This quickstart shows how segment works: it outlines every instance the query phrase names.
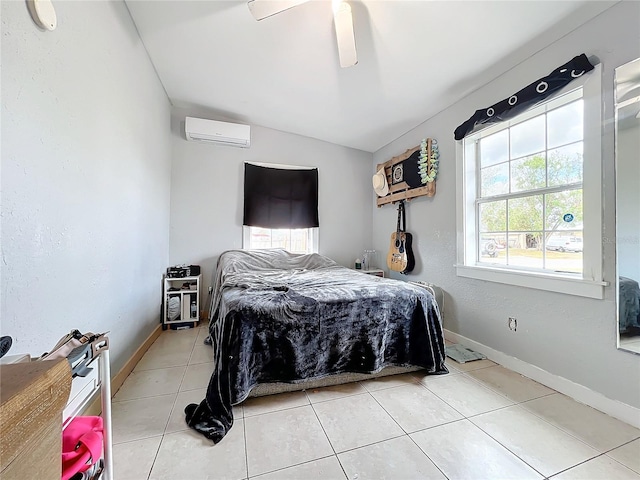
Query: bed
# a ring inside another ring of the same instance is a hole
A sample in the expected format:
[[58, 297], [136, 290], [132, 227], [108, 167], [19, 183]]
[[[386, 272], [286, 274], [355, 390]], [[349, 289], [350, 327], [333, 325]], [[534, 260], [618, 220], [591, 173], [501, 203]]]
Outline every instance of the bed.
[[230, 250], [220, 256], [215, 276], [211, 303], [209, 328], [214, 350], [214, 367], [205, 398], [200, 404], [190, 404], [185, 409], [187, 424], [217, 444], [233, 425], [232, 405], [242, 402], [256, 386], [275, 382], [294, 383], [313, 381], [347, 372], [373, 375], [386, 367], [418, 367], [430, 374], [446, 374], [445, 353], [441, 316], [433, 295], [423, 288], [405, 282], [368, 275], [340, 266], [329, 258], [316, 254], [298, 255], [282, 250]]
[[638, 281], [621, 276], [619, 278], [619, 333], [633, 332], [640, 328], [640, 287]]

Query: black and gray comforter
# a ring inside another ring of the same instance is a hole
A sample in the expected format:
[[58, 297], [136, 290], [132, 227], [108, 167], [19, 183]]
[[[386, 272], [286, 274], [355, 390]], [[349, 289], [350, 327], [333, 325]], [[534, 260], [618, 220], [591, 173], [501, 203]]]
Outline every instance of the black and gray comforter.
[[187, 424], [217, 444], [233, 425], [232, 404], [242, 402], [256, 384], [272, 382], [298, 382], [344, 372], [374, 373], [388, 366], [419, 366], [434, 374], [446, 373], [444, 341], [440, 313], [432, 295], [424, 289], [404, 282], [362, 274], [341, 266], [321, 255], [295, 255], [282, 250], [228, 251], [219, 257], [210, 312], [210, 332], [214, 349], [215, 365], [205, 398], [199, 405], [189, 404], [185, 409]]

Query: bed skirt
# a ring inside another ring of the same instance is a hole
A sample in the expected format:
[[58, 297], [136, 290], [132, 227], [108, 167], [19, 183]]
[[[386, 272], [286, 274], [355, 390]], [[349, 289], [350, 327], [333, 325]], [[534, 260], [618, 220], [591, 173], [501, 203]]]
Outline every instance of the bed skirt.
[[403, 367], [391, 366], [383, 369], [379, 372], [373, 374], [357, 373], [345, 373], [332, 375], [319, 379], [310, 380], [297, 383], [271, 383], [259, 384], [252, 389], [247, 398], [257, 397], [290, 392], [313, 389], [350, 383], [367, 380], [375, 378], [412, 372], [422, 370], [422, 367]]

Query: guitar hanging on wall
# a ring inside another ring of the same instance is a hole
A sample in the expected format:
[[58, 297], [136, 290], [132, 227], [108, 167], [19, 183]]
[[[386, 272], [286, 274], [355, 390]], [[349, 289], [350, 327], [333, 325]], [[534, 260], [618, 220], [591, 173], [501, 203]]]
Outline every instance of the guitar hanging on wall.
[[412, 235], [405, 231], [405, 214], [404, 201], [400, 201], [398, 207], [397, 231], [391, 234], [390, 247], [387, 256], [387, 265], [390, 270], [396, 271], [405, 274], [410, 273], [413, 269], [415, 265], [415, 259], [412, 250]]

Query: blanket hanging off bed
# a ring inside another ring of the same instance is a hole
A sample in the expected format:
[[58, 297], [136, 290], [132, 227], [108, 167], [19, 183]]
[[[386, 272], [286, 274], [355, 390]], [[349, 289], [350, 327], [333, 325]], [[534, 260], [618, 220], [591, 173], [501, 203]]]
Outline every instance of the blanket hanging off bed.
[[293, 383], [345, 372], [374, 373], [388, 366], [419, 366], [434, 374], [446, 374], [444, 341], [439, 310], [431, 294], [420, 287], [404, 282], [366, 275], [340, 266], [328, 258], [316, 254], [294, 255], [282, 250], [259, 251], [227, 251], [219, 257], [210, 315], [210, 332], [213, 342], [215, 365], [205, 399], [199, 404], [190, 404], [185, 409], [187, 424], [215, 442], [219, 442], [233, 425], [232, 404], [242, 402], [256, 384], [279, 381]]

